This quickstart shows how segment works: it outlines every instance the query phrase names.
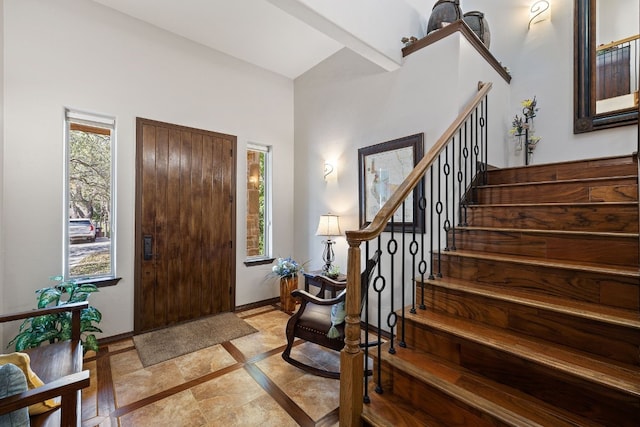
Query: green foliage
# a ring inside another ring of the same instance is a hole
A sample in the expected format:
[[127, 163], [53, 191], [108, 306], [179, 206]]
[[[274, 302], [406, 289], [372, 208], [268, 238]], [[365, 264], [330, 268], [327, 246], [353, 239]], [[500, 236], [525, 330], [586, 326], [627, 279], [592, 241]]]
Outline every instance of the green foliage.
[[70, 274], [72, 277], [93, 276], [110, 273], [110, 253], [99, 253], [95, 254], [92, 254], [82, 258], [78, 264], [70, 268]]
[[[54, 343], [60, 341], [65, 341], [71, 339], [71, 329], [72, 315], [69, 311], [33, 317], [25, 320], [20, 327], [18, 335], [9, 342], [8, 347], [15, 343], [15, 351], [23, 351], [24, 349], [37, 347], [44, 342]], [[79, 284], [74, 281], [64, 281], [61, 276], [51, 277], [56, 284], [50, 287], [43, 288], [36, 291], [38, 309], [50, 307], [61, 306], [68, 304], [87, 301], [90, 294], [99, 291], [95, 285], [85, 283]], [[80, 326], [83, 349], [85, 353], [89, 350], [98, 351], [98, 346], [97, 340], [93, 332], [103, 332], [93, 324], [98, 323], [102, 320], [101, 311], [90, 305], [87, 309], [82, 310]], [[66, 293], [68, 296], [67, 300], [61, 299]]]
[[69, 135], [69, 195], [70, 209], [73, 213], [73, 217], [82, 218], [90, 218], [97, 224], [102, 226], [108, 222], [110, 217], [111, 197], [111, 136], [76, 130], [72, 130]]

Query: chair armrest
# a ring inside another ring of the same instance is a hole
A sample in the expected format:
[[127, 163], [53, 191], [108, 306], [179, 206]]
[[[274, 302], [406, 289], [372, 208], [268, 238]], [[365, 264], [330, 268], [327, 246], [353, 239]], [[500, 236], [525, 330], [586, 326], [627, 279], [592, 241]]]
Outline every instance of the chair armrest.
[[23, 319], [50, 314], [65, 312], [71, 312], [72, 316], [72, 331], [71, 338], [74, 340], [80, 340], [81, 331], [81, 311], [89, 307], [88, 301], [82, 301], [84, 302], [71, 303], [58, 306], [39, 309], [4, 315], [0, 315], [0, 323]]
[[334, 298], [326, 299], [320, 298], [309, 293], [303, 290], [297, 289], [290, 294], [294, 297], [301, 298], [303, 303], [312, 303], [318, 305], [332, 305], [336, 304], [345, 300], [346, 290], [344, 290]]
[[89, 303], [86, 301], [73, 303], [58, 306], [45, 308], [4, 315], [0, 315], [0, 323], [23, 319], [44, 315], [58, 313], [68, 311], [74, 312], [76, 311], [80, 311], [89, 307]]
[[68, 375], [46, 384], [40, 387], [33, 389], [14, 395], [0, 399], [0, 415], [8, 413], [27, 406], [60, 396], [75, 392], [90, 385], [90, 374], [88, 370]]

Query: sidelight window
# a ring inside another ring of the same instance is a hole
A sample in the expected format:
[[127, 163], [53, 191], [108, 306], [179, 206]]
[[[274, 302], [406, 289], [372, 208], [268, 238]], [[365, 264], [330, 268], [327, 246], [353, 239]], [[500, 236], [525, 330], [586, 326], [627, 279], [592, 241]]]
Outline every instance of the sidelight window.
[[247, 214], [246, 223], [247, 227], [246, 254], [248, 263], [271, 260], [271, 165], [271, 147], [249, 144], [247, 150], [247, 180], [246, 184], [247, 196]]
[[64, 255], [64, 272], [66, 280], [93, 281], [108, 280], [115, 277], [114, 180], [115, 118], [65, 109], [65, 203], [66, 209], [63, 227]]

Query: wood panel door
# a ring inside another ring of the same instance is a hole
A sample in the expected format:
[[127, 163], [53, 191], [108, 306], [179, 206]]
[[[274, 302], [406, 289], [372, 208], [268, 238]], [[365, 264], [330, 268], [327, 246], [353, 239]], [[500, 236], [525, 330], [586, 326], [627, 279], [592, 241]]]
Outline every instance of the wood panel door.
[[192, 128], [137, 118], [136, 191], [136, 262], [134, 332], [138, 333], [209, 315], [233, 310], [235, 303], [235, 215], [236, 137]]

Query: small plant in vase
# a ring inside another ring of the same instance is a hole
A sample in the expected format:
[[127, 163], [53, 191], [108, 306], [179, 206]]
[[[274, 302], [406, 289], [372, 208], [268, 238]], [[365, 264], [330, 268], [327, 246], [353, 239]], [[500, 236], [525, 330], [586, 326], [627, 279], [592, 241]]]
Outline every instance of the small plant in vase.
[[324, 275], [332, 279], [336, 279], [339, 277], [340, 273], [340, 267], [336, 265], [331, 265], [328, 271], [325, 272]]
[[280, 301], [282, 309], [286, 312], [290, 313], [294, 311], [296, 301], [291, 295], [292, 291], [298, 288], [298, 274], [304, 272], [303, 266], [290, 257], [286, 258], [278, 258], [272, 269], [272, 275], [280, 276]]
[[535, 117], [538, 110], [536, 97], [534, 95], [533, 99], [526, 99], [521, 102], [522, 107], [522, 117], [516, 114], [512, 122], [512, 127], [510, 131], [510, 134], [517, 138], [515, 147], [516, 151], [525, 151], [525, 165], [528, 165], [530, 161], [530, 157], [541, 139], [540, 137], [534, 135], [533, 118]]

